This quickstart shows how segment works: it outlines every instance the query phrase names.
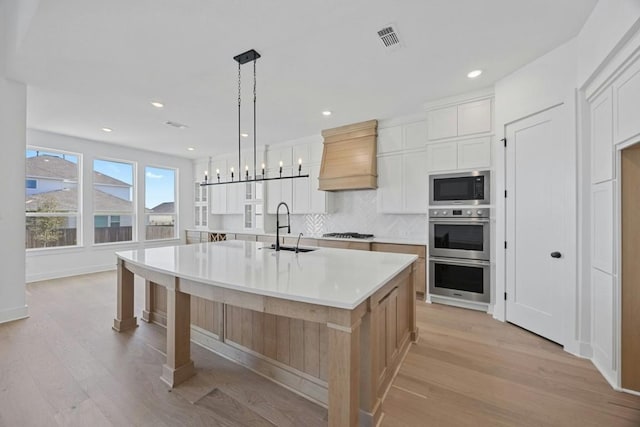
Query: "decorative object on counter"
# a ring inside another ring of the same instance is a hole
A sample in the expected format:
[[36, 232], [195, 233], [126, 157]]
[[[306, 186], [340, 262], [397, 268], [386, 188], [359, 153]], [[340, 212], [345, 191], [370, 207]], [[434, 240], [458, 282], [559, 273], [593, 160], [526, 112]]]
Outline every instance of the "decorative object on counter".
[[323, 234], [323, 237], [346, 238], [363, 239], [370, 239], [374, 237], [374, 235], [372, 234], [362, 234], [355, 232], [343, 232], [341, 233], [327, 233]]
[[[261, 57], [260, 53], [252, 49], [233, 57], [238, 64], [238, 175], [238, 180], [234, 182], [234, 167], [231, 168], [231, 181], [220, 181], [219, 171], [217, 174], [217, 182], [209, 182], [206, 173], [204, 181], [200, 183], [201, 186], [229, 184], [243, 182], [245, 183], [267, 181], [281, 179], [308, 178], [308, 174], [301, 175], [302, 159], [299, 160], [298, 175], [282, 176], [283, 165], [280, 161], [279, 176], [271, 178], [265, 178], [264, 173], [264, 163], [262, 166], [262, 174], [258, 178], [256, 155], [257, 155], [256, 142], [256, 124], [257, 80], [256, 67], [257, 59]], [[249, 62], [253, 62], [253, 175], [250, 179], [248, 163], [245, 167], [245, 180], [242, 182], [241, 171], [241, 138], [247, 134], [241, 131], [241, 66]]]

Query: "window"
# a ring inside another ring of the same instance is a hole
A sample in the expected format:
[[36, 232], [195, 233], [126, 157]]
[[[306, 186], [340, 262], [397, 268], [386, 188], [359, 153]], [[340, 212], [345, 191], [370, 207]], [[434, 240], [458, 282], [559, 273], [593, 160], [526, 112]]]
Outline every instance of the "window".
[[25, 205], [26, 219], [26, 249], [72, 246], [77, 246], [79, 239], [79, 227], [80, 222], [79, 201], [80, 197], [79, 172], [80, 155], [51, 150], [44, 150], [33, 148], [27, 148], [26, 153]]
[[135, 221], [134, 196], [134, 164], [125, 162], [96, 159], [93, 165], [94, 244], [132, 241], [134, 237], [134, 225]]
[[153, 167], [145, 167], [145, 198], [146, 232], [146, 239], [150, 240], [176, 238], [176, 221], [177, 217], [176, 210], [176, 171], [172, 169]]

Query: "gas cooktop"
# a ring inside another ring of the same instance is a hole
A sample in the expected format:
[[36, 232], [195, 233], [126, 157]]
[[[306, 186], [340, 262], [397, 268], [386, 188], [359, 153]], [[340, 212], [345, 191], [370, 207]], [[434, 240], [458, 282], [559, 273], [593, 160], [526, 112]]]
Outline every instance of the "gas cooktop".
[[352, 232], [344, 232], [342, 233], [329, 233], [323, 234], [323, 237], [345, 238], [364, 239], [374, 238], [374, 234], [363, 234]]

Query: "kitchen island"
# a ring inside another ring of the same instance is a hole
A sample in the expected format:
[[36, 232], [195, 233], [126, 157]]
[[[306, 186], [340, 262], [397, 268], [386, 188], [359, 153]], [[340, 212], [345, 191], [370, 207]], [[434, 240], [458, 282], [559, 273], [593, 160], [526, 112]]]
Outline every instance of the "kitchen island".
[[381, 416], [381, 400], [411, 342], [417, 339], [413, 282], [415, 255], [322, 248], [307, 253], [275, 252], [263, 243], [237, 241], [219, 242], [118, 252], [118, 302], [114, 330], [121, 331], [138, 326], [133, 307], [133, 275], [138, 275], [165, 290], [167, 339], [167, 360], [162, 369], [161, 379], [172, 388], [194, 375], [194, 367], [190, 357], [191, 323], [191, 296], [217, 303], [207, 317], [218, 333], [209, 335], [207, 347], [270, 378], [327, 407], [331, 426], [376, 425]]

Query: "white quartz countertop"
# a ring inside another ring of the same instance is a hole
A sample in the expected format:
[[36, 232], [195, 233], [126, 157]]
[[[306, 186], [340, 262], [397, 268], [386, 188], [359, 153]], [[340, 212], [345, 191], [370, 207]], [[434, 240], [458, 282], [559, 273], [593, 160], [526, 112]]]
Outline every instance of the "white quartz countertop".
[[276, 252], [263, 243], [240, 241], [217, 242], [134, 250], [117, 252], [118, 257], [135, 265], [178, 277], [251, 293], [339, 308], [352, 309], [356, 307], [417, 259], [416, 255], [361, 251], [329, 248], [318, 248], [313, 252], [299, 253], [288, 251]]
[[[316, 235], [303, 235], [303, 238], [307, 238], [321, 240], [330, 240], [345, 241], [360, 242], [383, 243], [417, 245], [428, 246], [426, 239], [407, 237], [379, 236], [367, 239], [342, 238], [332, 237], [324, 237]], [[239, 234], [265, 236], [273, 237], [275, 243], [275, 233], [269, 232], [259, 232], [248, 230], [234, 230], [212, 229], [198, 229], [194, 228], [186, 230], [188, 231], [207, 232], [225, 234]], [[298, 234], [293, 232], [290, 234], [280, 234], [281, 237], [292, 237], [297, 238]]]

